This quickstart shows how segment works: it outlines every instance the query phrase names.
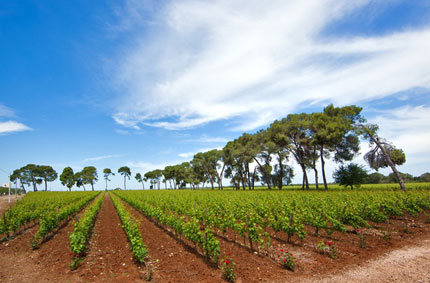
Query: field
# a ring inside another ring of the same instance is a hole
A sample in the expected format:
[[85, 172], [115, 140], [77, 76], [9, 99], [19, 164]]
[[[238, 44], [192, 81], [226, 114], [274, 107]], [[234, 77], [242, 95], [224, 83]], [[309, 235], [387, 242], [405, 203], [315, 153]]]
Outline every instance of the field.
[[0, 208], [3, 213], [0, 223], [0, 266], [0, 281], [30, 282], [37, 278], [37, 282], [135, 282], [145, 280], [156, 282], [224, 282], [236, 276], [236, 282], [312, 282], [320, 280], [340, 281], [428, 281], [428, 259], [430, 248], [430, 185], [421, 183], [410, 186], [407, 193], [392, 189], [392, 185], [368, 186], [352, 191], [333, 186], [326, 192], [312, 190], [302, 191], [296, 187], [281, 191], [274, 190], [236, 191], [185, 190], [85, 192], [49, 192], [29, 193], [7, 210]]

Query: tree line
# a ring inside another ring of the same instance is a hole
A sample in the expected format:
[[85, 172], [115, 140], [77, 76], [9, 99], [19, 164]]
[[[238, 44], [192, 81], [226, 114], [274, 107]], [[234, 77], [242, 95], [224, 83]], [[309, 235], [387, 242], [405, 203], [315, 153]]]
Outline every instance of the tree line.
[[144, 174], [144, 178], [139, 174], [137, 180], [149, 180], [152, 188], [160, 188], [160, 182], [168, 184], [171, 189], [183, 188], [189, 185], [193, 188], [199, 188], [200, 184], [210, 183], [212, 189], [217, 185], [220, 190], [223, 186], [222, 182], [223, 178], [228, 178], [235, 189], [254, 189], [256, 181], [266, 186], [270, 189], [276, 187], [280, 190], [286, 185], [290, 184], [294, 174], [293, 169], [286, 163], [292, 159], [298, 164], [302, 172], [302, 189], [309, 189], [308, 172], [313, 171], [315, 178], [316, 189], [319, 190], [319, 175], [321, 173], [324, 190], [328, 189], [325, 167], [326, 160], [331, 158], [336, 162], [341, 164], [352, 160], [359, 152], [360, 138], [368, 141], [373, 148], [364, 157], [371, 168], [377, 170], [381, 168], [390, 167], [401, 188], [405, 190], [404, 182], [401, 174], [397, 170], [396, 165], [402, 165], [406, 160], [403, 150], [399, 149], [378, 135], [378, 126], [374, 124], [369, 124], [361, 114], [362, 108], [355, 106], [335, 107], [329, 104], [322, 112], [291, 114], [284, 118], [273, 122], [268, 128], [252, 134], [245, 133], [235, 140], [228, 142], [222, 150], [212, 150], [195, 154], [191, 161], [151, 171]]
[[[406, 160], [403, 150], [399, 149], [378, 135], [378, 126], [374, 124], [369, 124], [361, 114], [362, 107], [353, 106], [335, 107], [329, 104], [322, 112], [291, 114], [284, 118], [273, 122], [269, 127], [252, 134], [245, 133], [236, 139], [227, 143], [221, 151], [216, 149], [195, 154], [192, 160], [176, 165], [167, 166], [163, 169], [152, 170], [142, 174], [136, 172], [135, 179], [142, 184], [143, 190], [145, 181], [150, 181], [150, 189], [160, 189], [162, 182], [165, 188], [178, 189], [189, 186], [194, 189], [203, 187], [208, 183], [213, 188], [223, 189], [223, 179], [227, 178], [235, 189], [254, 189], [257, 181], [271, 189], [276, 187], [280, 190], [286, 185], [290, 184], [295, 174], [292, 167], [288, 165], [287, 161], [294, 160], [302, 170], [302, 189], [309, 189], [308, 173], [313, 172], [315, 179], [316, 190], [319, 190], [319, 177], [321, 173], [323, 188], [328, 189], [325, 166], [327, 160], [332, 159], [337, 163], [343, 164], [353, 159], [359, 152], [360, 138], [368, 141], [373, 148], [363, 156], [371, 168], [376, 170], [389, 166], [401, 188], [405, 190], [404, 181], [396, 166], [403, 164]], [[49, 166], [29, 164], [19, 169], [15, 170], [10, 179], [14, 182], [19, 180], [23, 190], [25, 184], [31, 184], [36, 192], [38, 185], [45, 181], [45, 190], [47, 190], [47, 182], [53, 182], [57, 177], [57, 173]], [[94, 191], [94, 183], [98, 181], [97, 171], [95, 167], [89, 166], [80, 171], [75, 173], [71, 167], [65, 167], [60, 177], [60, 182], [70, 190], [75, 185], [85, 190], [85, 185], [90, 185]], [[129, 167], [123, 166], [117, 170], [124, 178], [124, 189], [126, 189], [126, 180], [130, 179], [131, 171]], [[116, 175], [108, 168], [104, 168], [103, 173], [107, 189], [110, 175]]]

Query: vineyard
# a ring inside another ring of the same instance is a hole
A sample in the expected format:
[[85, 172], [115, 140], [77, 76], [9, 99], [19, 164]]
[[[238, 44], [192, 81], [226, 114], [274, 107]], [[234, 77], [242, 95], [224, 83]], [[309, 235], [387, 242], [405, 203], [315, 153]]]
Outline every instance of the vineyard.
[[144, 280], [158, 282], [205, 282], [240, 281], [244, 282], [265, 281], [302, 281], [316, 274], [323, 276], [338, 269], [357, 264], [391, 250], [430, 235], [430, 191], [427, 183], [404, 192], [381, 186], [373, 189], [365, 188], [359, 191], [344, 191], [331, 188], [328, 192], [292, 190], [282, 191], [257, 190], [253, 191], [193, 191], [185, 190], [85, 192], [49, 192], [29, 193], [3, 214], [0, 223], [0, 264], [9, 268], [0, 270], [0, 280], [31, 281], [31, 275], [37, 275], [40, 282], [65, 281], [90, 282], [103, 281], [133, 281]]

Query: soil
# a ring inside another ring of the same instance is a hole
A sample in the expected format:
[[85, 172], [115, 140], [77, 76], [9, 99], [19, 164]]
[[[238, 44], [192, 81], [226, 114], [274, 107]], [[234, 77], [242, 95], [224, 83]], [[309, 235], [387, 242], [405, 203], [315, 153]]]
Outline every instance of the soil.
[[[229, 231], [224, 235], [218, 233], [222, 257], [231, 252], [231, 257], [236, 266], [237, 282], [403, 282], [430, 282], [430, 226], [429, 215], [421, 214], [418, 218], [390, 219], [388, 223], [379, 224], [371, 223], [374, 228], [363, 229], [366, 240], [364, 249], [359, 247], [360, 239], [350, 226], [348, 233], [334, 232], [330, 239], [322, 230], [317, 236], [311, 227], [306, 228], [308, 234], [304, 241], [293, 237], [289, 243], [285, 234], [268, 231], [272, 237], [272, 248], [267, 256], [261, 249], [259, 254], [249, 248], [249, 243], [243, 243], [242, 238]], [[126, 236], [120, 225], [120, 220], [109, 197], [105, 193], [103, 204], [96, 221], [87, 255], [76, 271], [70, 271], [69, 266], [72, 259], [68, 254], [69, 234], [73, 229], [73, 221], [70, 222], [37, 250], [31, 250], [30, 241], [39, 226], [27, 229], [15, 238], [0, 244], [0, 282], [144, 282], [147, 270], [152, 269], [152, 282], [223, 282], [220, 269], [206, 262], [201, 254], [193, 248], [192, 244], [179, 241], [162, 227], [156, 225], [133, 208], [127, 206], [134, 218], [140, 222], [140, 231], [150, 254], [146, 266], [141, 266], [133, 262]], [[280, 264], [279, 252], [281, 248], [293, 253], [297, 269], [293, 272], [283, 269]], [[332, 241], [338, 252], [338, 259], [332, 259], [318, 252], [316, 246], [319, 241]]]
[[203, 257], [190, 247], [179, 242], [171, 235], [167, 233], [161, 228], [153, 223], [133, 208], [124, 203], [135, 219], [140, 222], [140, 231], [144, 242], [148, 250], [150, 258], [148, 266], [153, 268], [153, 282], [222, 282], [220, 270], [211, 264], [206, 262]]

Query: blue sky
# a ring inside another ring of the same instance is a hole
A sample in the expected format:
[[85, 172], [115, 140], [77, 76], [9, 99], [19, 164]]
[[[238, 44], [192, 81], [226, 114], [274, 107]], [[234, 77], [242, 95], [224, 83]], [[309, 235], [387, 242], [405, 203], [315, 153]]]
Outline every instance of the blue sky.
[[[430, 0], [414, 1], [373, 1], [369, 0], [345, 1], [326, 0], [304, 1], [188, 1], [184, 0], [170, 1], [86, 1], [0, 0], [0, 168], [8, 172], [30, 163], [51, 165], [60, 173], [66, 165], [77, 170], [90, 165], [97, 166], [101, 178], [102, 169], [108, 167], [114, 170], [124, 165], [131, 166], [133, 174], [190, 160], [195, 152], [221, 147], [244, 132], [253, 132], [290, 113], [319, 111], [330, 102], [338, 106], [352, 104], [362, 106], [369, 121], [380, 124], [380, 134], [406, 151], [407, 161], [399, 170], [417, 175], [429, 171], [430, 155], [430, 22]], [[122, 176], [112, 177], [112, 186], [122, 186]], [[63, 189], [58, 181], [50, 185], [51, 189]], [[0, 182], [5, 181], [7, 176], [1, 171]], [[301, 172], [297, 170], [296, 182], [300, 182]], [[129, 187], [139, 187], [133, 178]], [[355, 161], [364, 164], [361, 155]], [[96, 188], [104, 188], [101, 180]], [[329, 171], [336, 167], [330, 162]], [[368, 146], [362, 144], [362, 153]]]

